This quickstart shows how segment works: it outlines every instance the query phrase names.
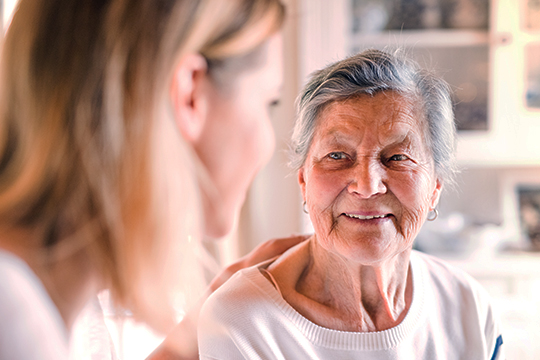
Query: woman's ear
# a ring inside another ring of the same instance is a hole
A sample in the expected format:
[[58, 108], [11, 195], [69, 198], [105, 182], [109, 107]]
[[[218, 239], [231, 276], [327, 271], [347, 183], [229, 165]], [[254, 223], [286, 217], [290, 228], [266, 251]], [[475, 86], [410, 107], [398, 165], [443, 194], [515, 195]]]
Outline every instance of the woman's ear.
[[303, 200], [305, 201], [306, 199], [306, 183], [305, 178], [304, 167], [303, 167], [298, 170], [298, 181], [301, 191]]
[[170, 98], [176, 123], [181, 133], [188, 142], [192, 143], [197, 142], [200, 136], [206, 120], [208, 104], [204, 95], [204, 90], [203, 82], [207, 75], [207, 63], [204, 57], [197, 53], [191, 53], [183, 56], [177, 64], [173, 73], [170, 91]]
[[436, 185], [433, 191], [431, 199], [431, 209], [435, 209], [438, 204], [443, 186], [442, 181], [438, 178], [437, 177], [436, 184]]

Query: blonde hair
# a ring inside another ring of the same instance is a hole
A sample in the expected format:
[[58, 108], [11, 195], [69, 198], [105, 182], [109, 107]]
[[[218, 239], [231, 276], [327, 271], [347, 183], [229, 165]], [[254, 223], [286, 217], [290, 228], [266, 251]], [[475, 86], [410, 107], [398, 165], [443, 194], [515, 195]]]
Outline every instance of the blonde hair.
[[187, 249], [200, 238], [201, 211], [196, 157], [179, 134], [169, 114], [167, 98], [172, 72], [177, 61], [186, 53], [199, 52], [209, 61], [239, 58], [254, 51], [279, 29], [283, 21], [284, 9], [278, 0], [123, 0], [99, 1], [22, 0], [6, 35], [2, 51], [0, 107], [0, 224], [31, 229], [43, 239], [43, 248], [58, 257], [85, 248], [118, 303], [132, 310], [134, 314], [159, 330], [165, 330], [171, 323], [175, 293], [167, 289], [173, 283], [187, 284], [188, 273], [174, 271], [179, 262], [185, 266], [193, 256]]

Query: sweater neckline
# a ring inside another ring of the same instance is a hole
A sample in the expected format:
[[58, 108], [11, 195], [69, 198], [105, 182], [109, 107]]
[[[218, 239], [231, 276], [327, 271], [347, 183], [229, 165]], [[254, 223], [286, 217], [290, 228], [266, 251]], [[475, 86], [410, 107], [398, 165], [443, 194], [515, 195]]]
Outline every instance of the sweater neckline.
[[277, 307], [285, 316], [293, 324], [313, 343], [320, 346], [340, 350], [360, 350], [367, 351], [386, 350], [396, 346], [417, 328], [425, 307], [425, 273], [421, 268], [422, 263], [418, 260], [418, 255], [413, 251], [410, 258], [410, 266], [412, 274], [413, 294], [410, 308], [401, 323], [389, 329], [375, 332], [353, 332], [330, 329], [316, 324], [306, 318], [294, 309], [290, 304], [285, 301], [273, 284], [258, 270], [267, 266], [271, 262], [267, 262], [245, 270], [244, 275], [254, 283]]

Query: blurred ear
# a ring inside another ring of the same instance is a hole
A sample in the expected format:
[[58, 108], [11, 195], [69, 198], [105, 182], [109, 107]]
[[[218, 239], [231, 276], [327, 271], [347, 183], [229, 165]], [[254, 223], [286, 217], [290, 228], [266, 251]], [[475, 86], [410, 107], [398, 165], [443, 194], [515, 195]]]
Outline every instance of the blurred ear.
[[436, 184], [436, 185], [433, 191], [431, 199], [431, 209], [435, 209], [435, 208], [438, 204], [443, 186], [443, 185], [440, 179], [438, 178], [437, 177]]
[[175, 67], [171, 84], [170, 93], [171, 102], [176, 123], [181, 133], [188, 142], [192, 143], [197, 142], [200, 136], [206, 120], [208, 104], [205, 97], [203, 83], [207, 75], [207, 63], [202, 55], [196, 53], [192, 53], [183, 56]]

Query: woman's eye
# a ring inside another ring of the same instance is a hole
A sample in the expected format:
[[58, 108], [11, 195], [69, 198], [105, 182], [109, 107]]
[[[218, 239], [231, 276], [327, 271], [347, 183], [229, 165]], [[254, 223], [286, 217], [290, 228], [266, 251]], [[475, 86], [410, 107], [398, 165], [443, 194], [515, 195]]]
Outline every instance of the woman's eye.
[[401, 154], [397, 154], [392, 156], [388, 159], [391, 161], [404, 161], [409, 159], [410, 158], [405, 155]]
[[280, 99], [279, 98], [275, 98], [271, 100], [267, 103], [267, 105], [268, 111], [271, 112], [277, 107], [278, 107], [280, 103]]
[[328, 157], [334, 160], [341, 160], [346, 158], [345, 154], [341, 152], [333, 152], [329, 154]]
[[270, 117], [273, 117], [274, 115], [275, 110], [280, 103], [280, 99], [276, 99], [269, 102], [268, 101], [267, 108], [267, 112]]
[[277, 107], [280, 103], [280, 99], [275, 99], [271, 101], [270, 100], [269, 107]]

